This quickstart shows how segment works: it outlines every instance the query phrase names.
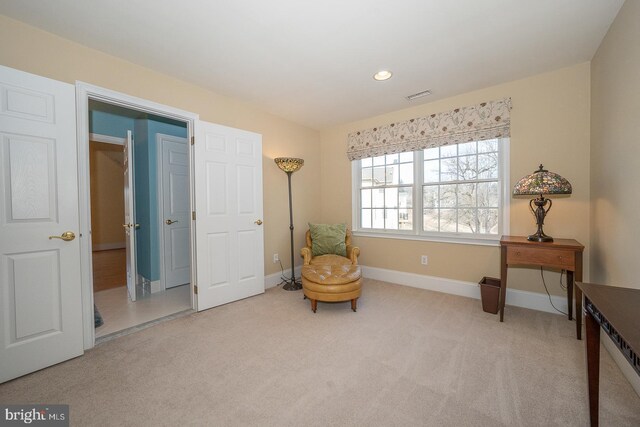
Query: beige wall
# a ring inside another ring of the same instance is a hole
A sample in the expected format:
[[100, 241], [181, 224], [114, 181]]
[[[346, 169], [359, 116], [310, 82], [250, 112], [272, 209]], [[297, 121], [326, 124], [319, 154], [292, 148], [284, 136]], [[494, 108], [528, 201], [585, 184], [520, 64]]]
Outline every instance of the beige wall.
[[[273, 163], [273, 157], [286, 155], [305, 158], [305, 166], [293, 176], [293, 189], [296, 247], [302, 246], [306, 222], [351, 222], [351, 169], [345, 153], [347, 132], [488, 100], [511, 96], [513, 100], [510, 173], [511, 183], [535, 169], [540, 162], [571, 181], [575, 191], [571, 197], [557, 200], [545, 226], [547, 233], [557, 237], [574, 237], [586, 245], [589, 239], [589, 126], [590, 66], [586, 63], [553, 72], [468, 93], [455, 97], [328, 129], [321, 133], [274, 116], [239, 100], [230, 98], [85, 47], [7, 18], [0, 15], [0, 64], [70, 83], [80, 80], [103, 87], [197, 113], [204, 120], [257, 132], [263, 134], [264, 172], [265, 265], [267, 274], [278, 272], [280, 267], [271, 262], [272, 254], [278, 252], [286, 268], [289, 264], [287, 177]], [[396, 270], [475, 282], [485, 275], [498, 276], [499, 248], [450, 244], [367, 238], [355, 238], [362, 249], [361, 264]], [[511, 200], [511, 234], [530, 234], [536, 229], [527, 206], [527, 200]], [[509, 287], [543, 293], [537, 272], [526, 269], [511, 269]], [[560, 294], [556, 275], [548, 274], [551, 292]], [[420, 254], [429, 255], [429, 267], [419, 265]], [[300, 262], [296, 249], [296, 264]]]
[[91, 142], [89, 155], [90, 159], [91, 224], [92, 243], [94, 249], [111, 248], [119, 243], [124, 248], [125, 240], [125, 233], [122, 225], [124, 221], [124, 194], [123, 155], [122, 146], [95, 142]]
[[626, 1], [594, 57], [591, 64], [592, 81], [591, 166], [591, 199], [592, 203], [591, 236], [592, 251], [591, 264], [591, 277], [594, 282], [626, 287], [640, 288], [637, 264], [640, 252], [636, 241], [640, 233], [640, 51], [640, 1]]
[[[296, 246], [301, 247], [304, 243], [304, 232], [308, 221], [320, 222], [320, 202], [317, 192], [307, 190], [316, 187], [320, 177], [320, 149], [318, 132], [267, 113], [247, 103], [217, 94], [202, 88], [80, 45], [0, 15], [0, 64], [35, 74], [70, 83], [78, 80], [199, 114], [202, 120], [248, 130], [262, 134], [263, 138], [265, 257], [265, 269], [267, 274], [279, 272], [279, 265], [272, 264], [272, 253], [278, 252], [285, 266], [290, 265], [289, 223], [286, 175], [275, 166], [272, 159], [278, 156], [294, 156], [305, 158], [305, 166], [293, 176]], [[301, 263], [301, 259], [296, 255], [296, 264]]]
[[[513, 105], [512, 116], [512, 134], [510, 148], [510, 183], [535, 170], [539, 163], [568, 179], [572, 183], [574, 194], [570, 197], [555, 200], [545, 225], [545, 233], [556, 237], [575, 238], [586, 246], [589, 242], [589, 206], [590, 70], [589, 63], [582, 63], [568, 68], [484, 89], [328, 129], [322, 132], [322, 219], [328, 222], [351, 222], [351, 165], [346, 156], [346, 139], [349, 132], [444, 111], [489, 100], [511, 97]], [[355, 241], [361, 248], [361, 264], [406, 272], [476, 282], [485, 276], [499, 277], [499, 248], [467, 245], [391, 239], [356, 237]], [[535, 221], [528, 208], [528, 199], [512, 199], [511, 208], [510, 233], [514, 235], [532, 234], [535, 230]], [[538, 271], [524, 268], [514, 268], [509, 271], [509, 288], [545, 293]], [[561, 295], [558, 274], [550, 273], [546, 275], [550, 292]], [[420, 265], [421, 254], [429, 255], [429, 266]], [[588, 261], [589, 251], [587, 246], [586, 255]]]

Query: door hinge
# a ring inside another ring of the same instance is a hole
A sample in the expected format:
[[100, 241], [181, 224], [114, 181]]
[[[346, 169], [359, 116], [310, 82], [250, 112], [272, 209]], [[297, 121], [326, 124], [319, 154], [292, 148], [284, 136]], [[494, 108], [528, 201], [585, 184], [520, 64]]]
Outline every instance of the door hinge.
[[196, 220], [196, 212], [194, 211], [192, 211], [192, 220]]
[[198, 294], [198, 286], [196, 285], [194, 285], [194, 294]]
[[194, 145], [195, 143], [195, 137], [193, 136], [191, 136], [191, 145]]

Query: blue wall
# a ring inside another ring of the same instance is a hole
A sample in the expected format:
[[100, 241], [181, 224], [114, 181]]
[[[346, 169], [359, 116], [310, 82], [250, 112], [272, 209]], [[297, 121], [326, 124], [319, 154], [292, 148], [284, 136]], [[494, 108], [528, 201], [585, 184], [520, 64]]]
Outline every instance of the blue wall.
[[160, 118], [156, 119], [147, 118], [135, 119], [101, 111], [90, 111], [89, 118], [89, 124], [90, 132], [100, 134], [124, 138], [127, 134], [127, 130], [133, 130], [134, 142], [133, 146], [134, 156], [134, 176], [135, 220], [140, 226], [136, 231], [136, 256], [138, 273], [152, 282], [160, 279], [160, 258], [159, 237], [160, 239], [158, 200], [158, 176], [157, 163], [158, 149], [155, 138], [158, 133], [187, 138], [188, 134], [186, 124], [175, 124], [162, 122]]
[[134, 119], [110, 113], [99, 111], [89, 111], [89, 128], [91, 133], [99, 134], [123, 138], [126, 138], [127, 134], [127, 130], [134, 130]]

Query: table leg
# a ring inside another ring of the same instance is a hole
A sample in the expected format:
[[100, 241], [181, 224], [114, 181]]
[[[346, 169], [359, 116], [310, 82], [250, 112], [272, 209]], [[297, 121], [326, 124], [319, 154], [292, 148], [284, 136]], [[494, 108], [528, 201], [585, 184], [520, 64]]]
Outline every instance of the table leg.
[[504, 314], [504, 310], [506, 299], [507, 275], [507, 246], [501, 246], [501, 260], [500, 293], [500, 299], [499, 303], [500, 315], [500, 322], [503, 322]]
[[575, 288], [575, 293], [576, 315], [576, 335], [578, 340], [581, 340], [582, 332], [582, 320], [583, 304], [582, 300], [583, 296], [582, 292], [577, 285]]
[[567, 270], [567, 291], [568, 313], [568, 319], [571, 320], [573, 319], [573, 297], [574, 279], [574, 275], [573, 271]]
[[593, 427], [598, 427], [599, 395], [599, 380], [600, 336], [600, 326], [589, 312], [585, 315], [586, 331], [586, 345], [587, 367], [590, 425]]
[[[576, 320], [576, 331], [577, 339], [581, 341], [582, 331], [583, 305], [582, 297], [582, 293], [581, 289], [577, 286], [575, 286], [575, 293], [576, 305], [575, 303], [576, 310], [575, 314]], [[583, 256], [582, 251], [576, 254], [575, 278], [575, 282], [583, 282], [583, 273], [582, 260]]]

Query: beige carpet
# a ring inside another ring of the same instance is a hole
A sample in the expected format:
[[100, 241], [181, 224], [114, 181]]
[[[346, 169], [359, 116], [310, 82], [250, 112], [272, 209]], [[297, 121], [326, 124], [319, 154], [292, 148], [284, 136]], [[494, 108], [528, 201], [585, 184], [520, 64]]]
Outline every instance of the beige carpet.
[[[70, 403], [72, 426], [214, 425], [317, 426], [497, 426], [587, 426], [588, 420], [583, 342], [575, 340], [575, 325], [562, 316], [508, 307], [502, 325], [494, 315], [483, 313], [477, 300], [366, 280], [357, 314], [351, 311], [348, 304], [319, 304], [317, 314], [312, 313], [301, 292], [286, 292], [278, 287], [256, 297], [167, 322], [139, 332], [104, 343], [81, 357], [0, 386], [1, 403]], [[601, 426], [640, 426], [640, 400], [605, 350], [601, 354]]]

